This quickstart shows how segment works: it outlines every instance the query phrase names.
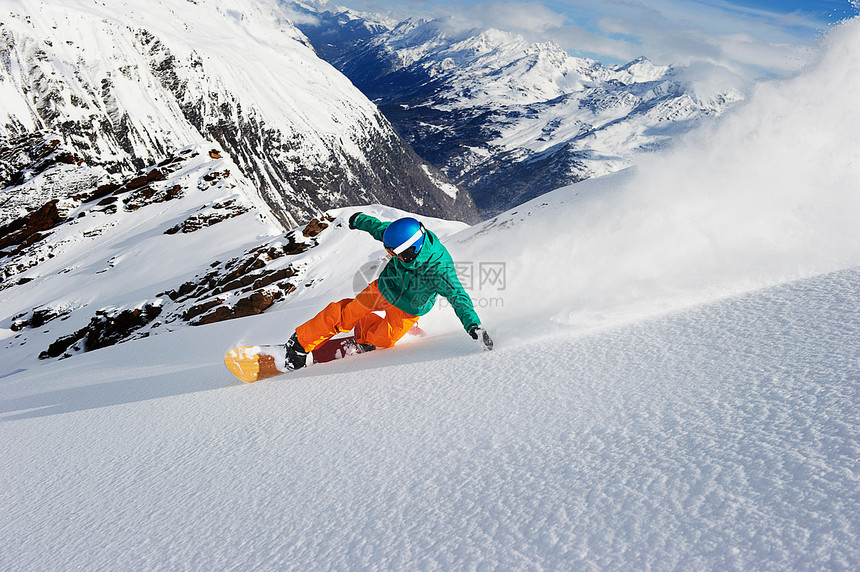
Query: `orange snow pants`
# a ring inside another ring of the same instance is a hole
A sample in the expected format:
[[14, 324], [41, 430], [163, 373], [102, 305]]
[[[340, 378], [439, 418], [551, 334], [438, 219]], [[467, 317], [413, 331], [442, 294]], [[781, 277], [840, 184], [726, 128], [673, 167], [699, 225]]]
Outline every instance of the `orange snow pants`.
[[[403, 311], [389, 303], [379, 291], [375, 280], [353, 299], [348, 298], [329, 304], [313, 318], [296, 328], [297, 337], [302, 348], [309, 352], [338, 333], [345, 332], [355, 329], [354, 335], [358, 343], [371, 344], [379, 348], [391, 347], [410, 330], [419, 318]], [[373, 311], [385, 311], [385, 317], [378, 316]]]

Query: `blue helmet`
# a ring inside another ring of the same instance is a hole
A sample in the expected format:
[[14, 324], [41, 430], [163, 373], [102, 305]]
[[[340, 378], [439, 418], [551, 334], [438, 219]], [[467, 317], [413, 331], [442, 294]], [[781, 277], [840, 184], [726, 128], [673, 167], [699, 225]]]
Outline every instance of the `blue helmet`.
[[414, 218], [407, 217], [396, 220], [389, 225], [384, 232], [383, 237], [383, 243], [387, 251], [392, 255], [397, 257], [405, 262], [411, 262], [415, 260], [423, 245], [425, 238], [425, 230], [422, 224]]

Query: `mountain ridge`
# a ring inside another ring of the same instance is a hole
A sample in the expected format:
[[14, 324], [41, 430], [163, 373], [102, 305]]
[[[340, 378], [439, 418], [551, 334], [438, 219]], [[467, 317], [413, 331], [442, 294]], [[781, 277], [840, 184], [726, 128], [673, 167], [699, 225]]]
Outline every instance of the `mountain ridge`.
[[466, 193], [454, 197], [435, 183], [446, 179], [419, 158], [399, 136], [371, 102], [313, 52], [303, 34], [280, 16], [273, 1], [240, 0], [227, 9], [210, 0], [179, 5], [163, 1], [121, 0], [108, 7], [69, 1], [49, 4], [22, 0], [23, 12], [12, 12], [0, 29], [2, 60], [0, 88], [7, 103], [0, 118], [0, 136], [11, 138], [43, 130], [58, 132], [88, 163], [125, 175], [166, 158], [173, 150], [210, 140], [232, 155], [237, 165], [253, 182], [284, 228], [292, 228], [330, 208], [358, 202], [385, 202], [414, 210], [475, 222], [475, 209]]
[[671, 145], [672, 140], [706, 118], [717, 116], [744, 97], [734, 88], [704, 96], [683, 78], [683, 68], [656, 65], [642, 56], [621, 66], [605, 66], [595, 60], [573, 57], [554, 42], [532, 43], [517, 35], [493, 29], [458, 30], [449, 21], [412, 19], [394, 23], [373, 15], [294, 3], [299, 28], [306, 34], [319, 53], [352, 80], [383, 112], [420, 155], [440, 169], [456, 184], [467, 189], [486, 218], [554, 189], [631, 166], [639, 154]]

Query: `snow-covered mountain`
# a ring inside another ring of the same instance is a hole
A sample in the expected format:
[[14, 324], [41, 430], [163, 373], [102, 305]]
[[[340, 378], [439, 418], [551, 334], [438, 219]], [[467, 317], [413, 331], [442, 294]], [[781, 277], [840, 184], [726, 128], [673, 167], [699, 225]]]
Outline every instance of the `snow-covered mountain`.
[[516, 35], [496, 30], [456, 30], [448, 20], [407, 20], [399, 23], [347, 10], [332, 11], [304, 3], [292, 3], [289, 12], [323, 57], [331, 62], [376, 103], [422, 157], [432, 162], [460, 187], [467, 188], [484, 214], [494, 214], [558, 187], [628, 167], [638, 153], [662, 147], [705, 117], [716, 116], [743, 97], [735, 88], [713, 94], [701, 94], [683, 78], [683, 69], [655, 65], [643, 57], [622, 66], [605, 66], [594, 60], [569, 56], [556, 42], [532, 43]]
[[[0, 24], [0, 146], [21, 145], [22, 137], [45, 132], [42, 139], [58, 139], [87, 165], [124, 176], [161, 161], [182, 147], [213, 141], [232, 157], [240, 171], [251, 180], [284, 228], [291, 228], [329, 208], [363, 202], [380, 202], [448, 218], [475, 220], [474, 206], [466, 193], [459, 193], [437, 171], [419, 159], [372, 103], [338, 72], [317, 57], [306, 38], [282, 16], [274, 0], [239, 0], [227, 6], [213, 0], [117, 0], [106, 4], [71, 0], [47, 3], [34, 0], [14, 2]], [[2, 187], [23, 174], [10, 170], [5, 162]]]

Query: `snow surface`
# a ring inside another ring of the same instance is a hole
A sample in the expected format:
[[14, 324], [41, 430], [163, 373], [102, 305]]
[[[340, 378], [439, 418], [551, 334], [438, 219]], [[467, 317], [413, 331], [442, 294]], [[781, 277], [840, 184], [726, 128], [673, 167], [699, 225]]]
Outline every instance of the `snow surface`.
[[[860, 89], [860, 19], [833, 29], [816, 65], [794, 79], [762, 85], [743, 106], [648, 166], [556, 191], [475, 227], [444, 233], [456, 260], [471, 267], [477, 309], [497, 343], [494, 352], [481, 352], [442, 304], [420, 322], [429, 337], [250, 385], [235, 382], [221, 362], [231, 346], [282, 342], [294, 326], [354, 286], [336, 278], [368, 265], [371, 239], [358, 233], [353, 263], [341, 228], [312, 256], [311, 285], [260, 316], [161, 334], [58, 361], [38, 362], [6, 338], [0, 377], [0, 568], [5, 570], [110, 569], [479, 569], [860, 569], [860, 502], [858, 390], [860, 379], [860, 245], [858, 237], [860, 110], [851, 102]], [[504, 280], [481, 284], [481, 264], [504, 264]], [[396, 211], [373, 206], [368, 212], [391, 215]]]
[[462, 333], [444, 335], [251, 385], [236, 383], [220, 362], [238, 329], [263, 337], [283, 335], [287, 316], [280, 312], [131, 342], [0, 379], [2, 544], [0, 566], [7, 570], [90, 568], [270, 569], [573, 568], [733, 569], [856, 568], [860, 562], [858, 485], [857, 350], [860, 271], [856, 269], [797, 282], [667, 316], [584, 335], [571, 332], [519, 339], [516, 328], [500, 328], [498, 350], [484, 353], [464, 343]]

